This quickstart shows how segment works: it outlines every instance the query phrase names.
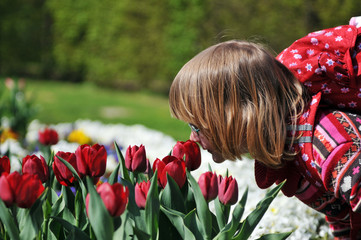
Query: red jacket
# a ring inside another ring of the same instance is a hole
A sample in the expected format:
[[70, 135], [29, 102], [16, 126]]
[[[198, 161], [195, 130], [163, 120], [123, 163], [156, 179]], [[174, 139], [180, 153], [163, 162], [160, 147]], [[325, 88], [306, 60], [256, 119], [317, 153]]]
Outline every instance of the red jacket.
[[[332, 108], [361, 114], [361, 28], [347, 25], [311, 33], [298, 40], [280, 54], [277, 59], [290, 69], [297, 78], [315, 95], [307, 109], [298, 121], [295, 134], [303, 134], [298, 142], [293, 146], [298, 153], [295, 160], [287, 163], [283, 168], [275, 170], [267, 167], [256, 160], [255, 165], [256, 182], [260, 188], [268, 188], [273, 184], [288, 179], [282, 190], [285, 195], [289, 197], [295, 196], [303, 202], [318, 211], [324, 213], [335, 236], [342, 237], [350, 236], [351, 239], [356, 239], [356, 236], [361, 229], [361, 215], [353, 211], [361, 212], [360, 202], [361, 194], [359, 187], [361, 180], [361, 174], [352, 175], [352, 170], [361, 160], [358, 154], [361, 149], [357, 127], [359, 123], [354, 119], [361, 119], [342, 112], [319, 109], [320, 101]], [[330, 128], [328, 134], [322, 134], [322, 121], [332, 122], [325, 125]], [[341, 132], [345, 142], [332, 140], [333, 135]], [[353, 131], [348, 132], [345, 124], [353, 125]], [[351, 178], [352, 179], [347, 187], [342, 186]], [[325, 149], [326, 154], [319, 149]]]
[[361, 50], [361, 29], [354, 26], [346, 25], [311, 33], [295, 42], [277, 56], [278, 60], [291, 70], [294, 75], [314, 94], [322, 91], [323, 95], [322, 99], [329, 105], [337, 107], [335, 108], [356, 111], [361, 114], [361, 54], [359, 54]]

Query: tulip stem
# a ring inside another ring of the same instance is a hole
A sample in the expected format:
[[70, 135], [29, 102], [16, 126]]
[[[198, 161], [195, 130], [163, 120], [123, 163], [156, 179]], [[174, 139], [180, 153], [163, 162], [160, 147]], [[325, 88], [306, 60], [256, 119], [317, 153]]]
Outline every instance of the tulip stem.
[[51, 212], [51, 204], [52, 200], [51, 191], [47, 191], [47, 198], [45, 203], [44, 220], [44, 228], [43, 230], [44, 234], [44, 238], [42, 239], [47, 239], [48, 233], [49, 224], [49, 220]]

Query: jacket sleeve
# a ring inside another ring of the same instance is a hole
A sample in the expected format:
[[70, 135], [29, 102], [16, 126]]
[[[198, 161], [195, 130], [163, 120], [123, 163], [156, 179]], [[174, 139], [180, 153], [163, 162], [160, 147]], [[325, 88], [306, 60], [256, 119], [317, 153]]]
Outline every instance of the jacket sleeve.
[[352, 57], [355, 46], [358, 33], [358, 29], [354, 26], [348, 25], [327, 29], [311, 33], [304, 37], [296, 41], [289, 47], [281, 52], [277, 57], [278, 60], [291, 70], [294, 75], [303, 83], [310, 88], [313, 93], [320, 91], [324, 85], [321, 85], [333, 81], [343, 86], [347, 86], [354, 85], [355, 77], [355, 72], [353, 68]]
[[[354, 114], [346, 113], [338, 111], [329, 111], [321, 114], [315, 126], [313, 140], [313, 151], [314, 159], [324, 185], [327, 190], [333, 193], [334, 197], [341, 200], [346, 205], [350, 206], [347, 217], [343, 218], [326, 217], [327, 220], [334, 235], [340, 237], [345, 234], [357, 234], [361, 228], [361, 184], [361, 137], [360, 133], [361, 127], [361, 116]], [[333, 202], [329, 200], [332, 208]]]
[[319, 123], [315, 127], [313, 142], [313, 149], [315, 161], [319, 167], [320, 174], [325, 187], [334, 193], [335, 197], [340, 198], [347, 202], [351, 207], [354, 212], [361, 212], [361, 188], [360, 184], [361, 180], [361, 142], [360, 144], [361, 135], [359, 129], [361, 129], [361, 116], [337, 111], [333, 111], [320, 117]]

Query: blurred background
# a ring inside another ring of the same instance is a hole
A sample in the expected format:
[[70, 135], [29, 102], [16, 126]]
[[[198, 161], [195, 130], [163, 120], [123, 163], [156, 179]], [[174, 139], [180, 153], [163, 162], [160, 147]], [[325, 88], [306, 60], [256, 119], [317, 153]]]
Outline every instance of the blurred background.
[[186, 140], [190, 134], [187, 125], [172, 118], [169, 113], [167, 95], [170, 84], [180, 67], [197, 53], [212, 44], [231, 39], [255, 40], [264, 44], [277, 53], [288, 46], [294, 41], [312, 31], [347, 24], [351, 17], [361, 15], [361, 6], [359, 0], [192, 0], [117, 0], [0, 0], [0, 79], [4, 82], [9, 78], [25, 83], [26, 97], [36, 109], [31, 117], [46, 123], [72, 122], [78, 119], [86, 119], [99, 120], [105, 123], [142, 124], [147, 127], [161, 131], [179, 140]]

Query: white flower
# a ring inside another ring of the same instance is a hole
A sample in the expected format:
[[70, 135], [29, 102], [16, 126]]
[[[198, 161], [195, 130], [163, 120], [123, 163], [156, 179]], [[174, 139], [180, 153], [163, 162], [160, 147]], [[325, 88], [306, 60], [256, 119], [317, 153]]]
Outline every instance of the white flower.
[[298, 54], [294, 54], [294, 58], [297, 59], [302, 59], [302, 55]]
[[305, 152], [302, 156], [303, 161], [308, 161], [309, 157]]
[[314, 54], [314, 50], [312, 49], [308, 49], [307, 52], [308, 55], [313, 55]]
[[327, 62], [325, 62], [329, 65], [327, 66], [333, 66], [334, 62], [332, 59], [327, 59]]
[[342, 41], [344, 39], [340, 36], [337, 36], [335, 39], [335, 41]]
[[311, 38], [311, 43], [314, 45], [318, 45], [318, 43], [319, 43], [317, 38]]

